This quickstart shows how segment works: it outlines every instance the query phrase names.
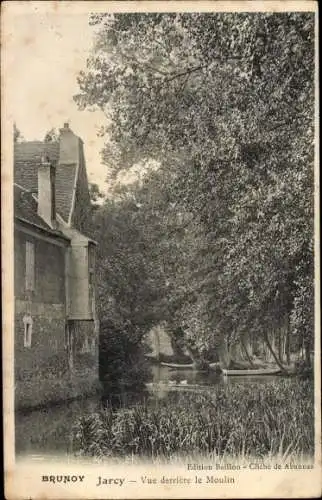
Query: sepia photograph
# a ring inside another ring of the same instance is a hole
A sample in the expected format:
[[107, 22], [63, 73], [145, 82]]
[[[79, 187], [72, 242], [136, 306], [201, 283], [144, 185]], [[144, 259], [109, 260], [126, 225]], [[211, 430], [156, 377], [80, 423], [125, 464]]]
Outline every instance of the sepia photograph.
[[321, 493], [319, 274], [317, 59], [317, 12], [315, 2], [258, 2], [200, 2], [75, 2], [13, 2], [3, 2], [2, 33], [5, 151], [2, 157], [2, 252], [12, 263], [1, 273], [5, 293], [3, 335], [5, 453], [7, 498], [65, 498], [180, 498], [307, 497]]

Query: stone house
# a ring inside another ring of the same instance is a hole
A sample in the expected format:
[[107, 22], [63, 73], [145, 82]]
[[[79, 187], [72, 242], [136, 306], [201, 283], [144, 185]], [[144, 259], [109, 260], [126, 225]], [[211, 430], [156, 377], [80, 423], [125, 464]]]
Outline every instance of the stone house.
[[[15, 319], [15, 381], [23, 400], [24, 386], [35, 378], [41, 392], [41, 382], [48, 377], [70, 377], [71, 373], [98, 378], [98, 323], [95, 307], [95, 252], [96, 244], [90, 236], [91, 220], [91, 208], [83, 145], [82, 140], [73, 133], [68, 124], [63, 124], [58, 141], [45, 143], [39, 141], [16, 143], [14, 149], [14, 269]], [[17, 405], [24, 403], [18, 399]]]

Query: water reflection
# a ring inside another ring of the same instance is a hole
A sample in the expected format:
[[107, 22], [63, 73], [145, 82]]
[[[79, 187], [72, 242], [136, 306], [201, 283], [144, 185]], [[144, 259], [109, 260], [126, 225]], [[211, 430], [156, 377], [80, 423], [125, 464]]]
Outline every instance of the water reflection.
[[251, 376], [233, 376], [225, 377], [211, 370], [205, 371], [199, 371], [191, 369], [175, 369], [167, 366], [159, 365], [153, 365], [150, 381], [147, 385], [152, 398], [161, 399], [167, 397], [168, 393], [174, 391], [190, 391], [199, 392], [213, 388], [214, 390], [218, 385], [233, 384], [245, 384], [249, 385], [261, 383], [266, 384], [280, 379], [279, 375]]
[[162, 382], [166, 384], [173, 382], [179, 384], [184, 382], [189, 385], [205, 385], [207, 386], [216, 384], [220, 382], [221, 377], [217, 375], [214, 371], [199, 371], [191, 369], [177, 369], [171, 368], [167, 366], [157, 365], [153, 365], [151, 369], [152, 375], [150, 381], [155, 384]]

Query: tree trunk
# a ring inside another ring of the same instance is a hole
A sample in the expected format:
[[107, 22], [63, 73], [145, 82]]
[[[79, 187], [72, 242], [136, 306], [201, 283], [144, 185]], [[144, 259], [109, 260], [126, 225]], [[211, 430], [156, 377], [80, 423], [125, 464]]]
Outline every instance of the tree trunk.
[[244, 354], [241, 349], [242, 349], [242, 347], [240, 343], [238, 341], [231, 346], [230, 352], [230, 356], [234, 362], [235, 361], [238, 362], [244, 359]]
[[253, 357], [253, 340], [251, 339], [250, 341], [249, 336], [250, 335], [247, 335], [245, 340], [245, 344], [247, 351], [251, 357], [252, 355]]
[[264, 337], [265, 341], [269, 351], [274, 359], [276, 363], [281, 370], [281, 371], [286, 372], [286, 370], [282, 364], [280, 362], [273, 349], [268, 337], [268, 334], [266, 333], [265, 332]]
[[276, 343], [275, 330], [272, 331], [272, 336], [271, 343], [272, 351], [270, 351], [271, 356], [270, 357], [271, 362], [273, 357], [274, 360], [275, 359], [272, 353], [273, 351], [275, 354], [275, 347]]
[[304, 350], [305, 352], [304, 343], [304, 337], [302, 338], [301, 351], [301, 359], [304, 360]]
[[184, 357], [184, 353], [180, 345], [178, 345], [178, 343], [176, 339], [171, 336], [170, 335], [171, 346], [173, 353], [176, 359], [181, 359]]
[[287, 357], [286, 353], [287, 349], [288, 335], [288, 328], [287, 326], [286, 332], [283, 338], [282, 352], [283, 360]]
[[194, 365], [197, 365], [198, 361], [196, 358], [195, 354], [193, 352], [187, 344], [186, 347], [187, 352], [191, 359]]
[[230, 354], [228, 349], [226, 340], [224, 339], [222, 339], [222, 340], [219, 347], [218, 353], [219, 357], [219, 361], [222, 368], [229, 368], [229, 367], [231, 360]]
[[283, 346], [284, 332], [283, 328], [280, 327], [278, 330], [278, 356], [281, 363], [283, 363]]
[[290, 365], [291, 361], [290, 356], [290, 323], [288, 318], [287, 322], [286, 337], [286, 346], [285, 344], [286, 352], [286, 359], [287, 365]]
[[[265, 360], [269, 362], [271, 362], [273, 358], [272, 354], [268, 346], [267, 342], [265, 342]], [[270, 338], [271, 338], [269, 334], [265, 334], [265, 339], [267, 338], [271, 346]]]
[[243, 348], [247, 359], [252, 367], [254, 367], [254, 364], [251, 358], [247, 349], [246, 343], [245, 342], [242, 336], [241, 339], [241, 344]]
[[157, 360], [160, 361], [160, 341], [159, 332], [156, 328], [153, 332], [154, 345], [155, 355]]
[[311, 358], [310, 354], [311, 348], [311, 343], [308, 341], [306, 341], [305, 344], [305, 362], [307, 366], [310, 366], [311, 364]]

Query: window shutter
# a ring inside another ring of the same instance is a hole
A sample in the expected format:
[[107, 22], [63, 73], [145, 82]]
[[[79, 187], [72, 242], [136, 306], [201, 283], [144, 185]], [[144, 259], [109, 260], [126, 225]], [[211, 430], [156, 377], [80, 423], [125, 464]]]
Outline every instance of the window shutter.
[[26, 290], [34, 290], [35, 278], [35, 259], [34, 244], [28, 241], [26, 243]]

